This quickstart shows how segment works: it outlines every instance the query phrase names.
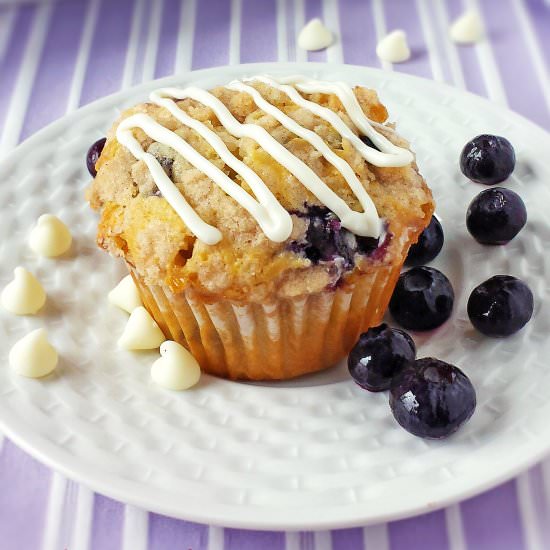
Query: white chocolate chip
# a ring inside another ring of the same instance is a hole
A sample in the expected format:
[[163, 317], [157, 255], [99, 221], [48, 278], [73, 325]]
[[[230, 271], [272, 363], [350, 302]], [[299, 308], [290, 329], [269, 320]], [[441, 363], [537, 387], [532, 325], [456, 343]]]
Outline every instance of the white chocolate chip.
[[56, 350], [49, 342], [47, 338], [47, 333], [45, 329], [41, 328], [31, 332], [17, 342], [10, 351], [9, 356], [9, 365], [13, 371], [22, 376], [32, 378], [39, 378], [48, 375], [56, 368], [58, 361], [58, 355]]
[[51, 214], [43, 214], [38, 220], [36, 225], [32, 230], [29, 237], [29, 247], [36, 253], [42, 256], [51, 257], [59, 256], [67, 251], [71, 247], [72, 237], [70, 231], [64, 223], [58, 218]]
[[1, 305], [9, 312], [19, 315], [32, 315], [37, 313], [44, 305], [46, 301], [46, 294], [40, 282], [28, 271], [22, 267], [16, 267], [14, 271], [14, 278], [3, 290], [0, 297]]
[[449, 31], [452, 40], [457, 43], [462, 44], [472, 44], [481, 40], [484, 35], [483, 25], [479, 14], [473, 10], [469, 10], [456, 19], [452, 24]]
[[165, 337], [158, 325], [142, 305], [132, 311], [122, 335], [119, 339], [118, 344], [120, 348], [128, 350], [137, 350], [156, 349], [165, 341]]
[[154, 362], [151, 368], [151, 379], [158, 385], [166, 389], [174, 390], [178, 391], [187, 389], [195, 385], [199, 381], [201, 373], [200, 367], [197, 361], [191, 353], [184, 347], [178, 343], [173, 341], [166, 341], [161, 344], [160, 349], [161, 357]]
[[127, 275], [109, 292], [108, 297], [109, 302], [129, 313], [138, 307], [143, 306], [142, 301], [134, 281], [131, 275]]
[[299, 47], [305, 50], [314, 51], [326, 48], [332, 44], [333, 40], [333, 36], [331, 32], [318, 17], [308, 22], [299, 33], [298, 42]]
[[391, 32], [379, 41], [376, 50], [377, 56], [383, 61], [394, 63], [398, 63], [403, 62], [409, 59], [411, 55], [410, 49], [408, 45], [406, 33], [402, 30], [396, 30]]

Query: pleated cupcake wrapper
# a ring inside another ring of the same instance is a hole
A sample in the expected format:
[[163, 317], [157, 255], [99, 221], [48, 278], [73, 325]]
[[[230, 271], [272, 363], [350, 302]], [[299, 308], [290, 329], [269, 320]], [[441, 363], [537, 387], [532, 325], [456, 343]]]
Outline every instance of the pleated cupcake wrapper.
[[410, 243], [411, 238], [401, 238], [404, 242], [402, 259], [388, 266], [373, 267], [372, 271], [362, 274], [355, 283], [343, 287], [295, 298], [282, 298], [267, 304], [249, 303], [244, 304], [222, 299], [213, 303], [206, 300], [192, 289], [175, 294], [165, 287], [146, 285], [135, 270], [128, 266], [137, 285], [144, 303], [167, 337], [184, 345], [196, 358], [204, 371], [224, 378], [261, 380], [270, 379], [287, 379], [332, 366], [348, 353], [362, 331], [381, 322]]

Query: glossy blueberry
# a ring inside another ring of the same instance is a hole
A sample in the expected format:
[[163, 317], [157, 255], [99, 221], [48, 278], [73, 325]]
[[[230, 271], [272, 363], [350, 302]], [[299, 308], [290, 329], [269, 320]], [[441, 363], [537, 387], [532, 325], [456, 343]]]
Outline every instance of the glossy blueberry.
[[496, 337], [506, 337], [520, 330], [531, 318], [534, 308], [533, 294], [527, 285], [519, 279], [506, 275], [496, 275], [476, 287], [470, 295], [467, 306], [468, 315], [475, 328], [485, 335]]
[[430, 267], [415, 267], [401, 274], [389, 304], [390, 311], [395, 320], [406, 329], [421, 331], [437, 328], [450, 317], [454, 302], [454, 292], [450, 282], [445, 275], [438, 270]]
[[449, 436], [471, 417], [476, 407], [476, 395], [474, 387], [467, 376], [458, 367], [433, 358], [424, 358], [416, 361], [404, 369], [393, 379], [390, 390], [390, 406], [395, 419], [405, 430], [419, 437], [437, 439]]
[[466, 217], [467, 228], [473, 237], [482, 244], [497, 245], [505, 244], [514, 238], [524, 226], [527, 220], [527, 213], [524, 202], [515, 192], [501, 187], [496, 187], [483, 191], [475, 197], [469, 206]]
[[370, 254], [378, 248], [378, 239], [357, 236], [341, 226], [340, 220], [329, 210], [325, 207], [317, 206], [307, 206], [307, 213], [296, 212], [295, 215], [308, 219], [308, 226], [304, 240], [299, 241], [292, 241], [289, 246], [290, 250], [299, 254], [303, 254], [314, 263], [340, 260], [346, 269], [353, 267], [355, 254]]
[[348, 369], [355, 382], [362, 387], [370, 391], [383, 391], [389, 388], [392, 378], [406, 366], [415, 359], [416, 349], [412, 338], [402, 330], [391, 328], [384, 323], [376, 327], [372, 327], [362, 334], [352, 350], [348, 358]]
[[442, 248], [444, 241], [444, 236], [442, 227], [438, 219], [433, 215], [430, 223], [420, 235], [418, 241], [410, 248], [405, 264], [412, 266], [422, 265], [432, 261], [438, 255]]
[[106, 138], [101, 138], [91, 145], [87, 153], [86, 160], [87, 168], [91, 176], [94, 177], [98, 174], [97, 173], [95, 166], [99, 158], [104, 147], [106, 142]]
[[460, 156], [460, 165], [462, 173], [472, 181], [488, 185], [492, 185], [504, 181], [513, 172], [515, 165], [515, 154], [513, 146], [506, 138], [499, 136], [484, 134], [474, 138], [465, 145]]

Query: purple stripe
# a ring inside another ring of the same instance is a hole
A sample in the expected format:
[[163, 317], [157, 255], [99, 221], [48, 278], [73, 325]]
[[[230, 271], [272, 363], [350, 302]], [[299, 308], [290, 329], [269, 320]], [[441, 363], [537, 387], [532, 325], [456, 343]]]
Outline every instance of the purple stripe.
[[[322, 4], [320, 0], [305, 0], [305, 21], [306, 23], [315, 18], [319, 18], [323, 20]], [[326, 61], [326, 51], [324, 50], [318, 51], [308, 52], [308, 60], [316, 62], [322, 62]], [[330, 28], [330, 22], [326, 22], [328, 27]]]
[[119, 90], [121, 85], [129, 36], [134, 0], [119, 0], [115, 3], [108, 0], [103, 0], [92, 44], [91, 54], [84, 81], [81, 102], [82, 105]]
[[189, 549], [196, 550], [206, 550], [208, 546], [208, 527], [203, 525], [174, 519], [151, 513], [149, 516], [149, 542], [148, 547], [152, 550], [174, 550], [178, 549], [185, 550]]
[[0, 127], [4, 124], [11, 97], [23, 55], [35, 9], [36, 8], [24, 6], [18, 10], [10, 40], [6, 50], [4, 59], [0, 63]]
[[275, 0], [266, 0], [259, 2], [256, 0], [244, 0], [242, 6], [242, 25], [240, 55], [243, 63], [259, 61], [272, 61], [277, 60], [277, 21], [276, 4]]
[[[484, 81], [475, 47], [466, 45], [462, 46], [456, 45], [464, 76], [466, 87], [468, 90], [479, 95], [487, 96], [487, 92]], [[465, 8], [463, 0], [446, 0], [449, 14], [451, 22], [462, 14]]]
[[90, 550], [120, 550], [121, 546], [124, 517], [124, 505], [118, 502], [101, 495], [94, 495], [93, 519], [90, 546]]
[[461, 503], [462, 516], [466, 540], [471, 548], [497, 548], [501, 550], [521, 550], [525, 548], [525, 544], [523, 536], [523, 529], [519, 513], [515, 481], [511, 481], [486, 493]]
[[419, 76], [432, 77], [431, 69], [420, 22], [414, 2], [383, 2], [386, 20], [387, 31], [390, 32], [397, 29], [402, 29], [406, 31], [409, 45], [411, 52], [411, 57], [408, 61], [394, 65], [395, 69], [399, 71]]
[[7, 548], [29, 549], [40, 548], [48, 499], [49, 486], [51, 477], [49, 470], [14, 445], [6, 439], [0, 457], [0, 546]]
[[510, 107], [544, 127], [550, 128], [550, 114], [544, 102], [544, 97], [526, 44], [518, 25], [510, 0], [500, 0], [497, 10], [493, 4], [485, 2], [480, 3], [498, 67], [509, 102]]
[[529, 12], [529, 17], [534, 28], [541, 51], [545, 60], [545, 64], [547, 68], [550, 66], [550, 33], [548, 32], [550, 28], [550, 7], [545, 4], [543, 0], [526, 0], [526, 4]]
[[42, 57], [40, 61], [22, 131], [21, 139], [25, 138], [59, 117], [64, 115], [78, 51], [86, 6], [86, 2], [62, 2], [56, 5], [45, 44]]
[[225, 0], [202, 0], [197, 3], [197, 8], [195, 32], [193, 51], [193, 60], [192, 65], [193, 69], [205, 68], [214, 66], [227, 64], [229, 59], [229, 23], [231, 15], [230, 10], [231, 3]]
[[340, 0], [339, 5], [339, 11], [343, 50], [345, 63], [379, 67], [380, 63], [376, 55], [376, 35], [371, 0]]
[[155, 78], [158, 78], [169, 75], [174, 74], [175, 62], [177, 49], [180, 17], [181, 0], [164, 0], [163, 6], [159, 45], [156, 62], [155, 74]]
[[388, 530], [391, 550], [420, 550], [431, 549], [444, 550], [448, 548], [448, 543], [444, 511], [437, 511], [428, 514], [404, 520], [393, 522], [388, 525]]
[[224, 550], [280, 550], [285, 550], [285, 534], [281, 532], [263, 531], [252, 531], [232, 529], [224, 529]]
[[354, 529], [345, 529], [332, 531], [331, 535], [332, 539], [332, 550], [363, 550], [364, 546], [363, 535], [363, 530], [359, 527]]

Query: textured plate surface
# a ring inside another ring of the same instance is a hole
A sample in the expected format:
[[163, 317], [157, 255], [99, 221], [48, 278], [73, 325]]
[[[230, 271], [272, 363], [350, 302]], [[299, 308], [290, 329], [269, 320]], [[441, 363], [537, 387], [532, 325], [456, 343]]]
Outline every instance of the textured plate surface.
[[[425, 512], [488, 488], [533, 463], [550, 448], [550, 338], [550, 271], [548, 207], [550, 203], [549, 135], [522, 118], [473, 95], [415, 77], [352, 66], [260, 64], [212, 69], [151, 83], [100, 100], [39, 132], [1, 162], [0, 175], [4, 193], [0, 223], [1, 286], [9, 282], [12, 267], [23, 264], [43, 282], [49, 297], [46, 309], [35, 318], [18, 318], [1, 311], [0, 427], [20, 445], [49, 465], [107, 495], [158, 512], [207, 523], [254, 528], [290, 529], [352, 526]], [[410, 436], [393, 421], [385, 394], [364, 393], [349, 380], [344, 366], [293, 382], [266, 385], [229, 382], [205, 376], [198, 387], [191, 392], [171, 393], [154, 387], [148, 373], [156, 353], [133, 354], [117, 350], [116, 341], [127, 316], [106, 303], [106, 293], [123, 274], [123, 266], [95, 248], [96, 218], [82, 198], [88, 179], [83, 159], [89, 144], [103, 135], [123, 107], [145, 99], [149, 90], [162, 85], [193, 84], [206, 87], [260, 72], [299, 73], [363, 84], [378, 89], [401, 133], [412, 141], [421, 170], [432, 187], [446, 234], [445, 249], [435, 263], [453, 280], [457, 304], [451, 321], [430, 335], [415, 335], [420, 356], [434, 355], [458, 365], [470, 376], [478, 392], [478, 408], [472, 420], [452, 439], [434, 443]], [[464, 221], [467, 204], [483, 188], [466, 180], [457, 168], [461, 146], [473, 135], [488, 132], [507, 136], [515, 146], [519, 164], [507, 184], [520, 193], [527, 205], [530, 221], [518, 237], [506, 247], [481, 247], [468, 235]], [[466, 317], [466, 300], [473, 286], [496, 273], [517, 275], [527, 281], [537, 298], [534, 318], [522, 332], [505, 340], [486, 339], [473, 331]], [[7, 369], [7, 351], [20, 336], [39, 326], [46, 326], [62, 357], [57, 373], [41, 381], [19, 378]], [[69, 224], [76, 241], [72, 257], [57, 260], [37, 259], [26, 246], [27, 233], [38, 216], [46, 211], [57, 214]]]

